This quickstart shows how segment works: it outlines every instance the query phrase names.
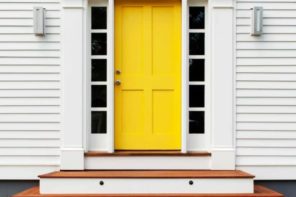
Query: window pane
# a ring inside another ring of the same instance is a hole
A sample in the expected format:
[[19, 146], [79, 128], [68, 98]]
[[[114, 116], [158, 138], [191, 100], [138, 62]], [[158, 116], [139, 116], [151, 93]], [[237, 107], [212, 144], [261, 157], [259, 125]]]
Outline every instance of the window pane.
[[91, 120], [92, 118], [91, 127], [91, 133], [95, 134], [96, 133], [106, 133], [107, 131], [106, 124], [107, 126], [106, 112], [92, 112], [92, 116]]
[[92, 81], [106, 81], [107, 77], [107, 64], [106, 66], [107, 62], [106, 59], [93, 59], [92, 62], [92, 73], [91, 71], [92, 77]]
[[106, 107], [106, 85], [93, 85], [92, 88], [91, 92], [92, 96], [92, 102], [91, 106], [94, 107]]
[[106, 7], [92, 7], [91, 14], [92, 23], [91, 26], [92, 29], [106, 29], [107, 25], [107, 18]]
[[194, 111], [196, 112], [189, 112], [189, 133], [192, 134], [200, 134], [204, 133], [204, 112], [198, 111], [199, 112]]
[[189, 10], [190, 19], [189, 20], [189, 28], [192, 29], [204, 29], [205, 27], [205, 11], [204, 7], [190, 7]]
[[105, 33], [93, 33], [92, 36], [92, 44], [91, 48], [92, 52], [92, 55], [106, 55], [107, 53], [107, 34]]
[[190, 59], [189, 62], [190, 69], [189, 74], [189, 81], [204, 81], [205, 77], [204, 62], [206, 62], [202, 59]]
[[204, 51], [205, 51], [204, 47], [204, 43], [205, 39], [204, 33], [190, 33], [189, 37], [190, 41], [189, 46], [189, 54], [192, 55], [204, 55]]
[[189, 88], [189, 107], [204, 107], [204, 86], [202, 85], [190, 85]]

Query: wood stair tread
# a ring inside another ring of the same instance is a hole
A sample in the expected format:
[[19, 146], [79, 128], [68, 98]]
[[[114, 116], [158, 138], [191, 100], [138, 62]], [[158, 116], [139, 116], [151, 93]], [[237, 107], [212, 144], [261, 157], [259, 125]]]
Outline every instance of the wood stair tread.
[[41, 178], [254, 178], [254, 176], [248, 173], [238, 170], [102, 170], [98, 171], [58, 171], [38, 176]]
[[269, 189], [265, 187], [256, 185], [254, 194], [53, 194], [55, 195], [51, 194], [44, 195], [46, 194], [40, 194], [39, 189], [39, 187], [34, 187], [17, 194], [12, 197], [71, 197], [123, 197], [284, 197], [283, 195], [279, 193]]
[[211, 153], [204, 151], [198, 151], [183, 153], [179, 151], [115, 151], [114, 153], [110, 153], [101, 151], [90, 151], [85, 153], [85, 156], [90, 157], [109, 156], [188, 156], [186, 157], [195, 156], [211, 156]]

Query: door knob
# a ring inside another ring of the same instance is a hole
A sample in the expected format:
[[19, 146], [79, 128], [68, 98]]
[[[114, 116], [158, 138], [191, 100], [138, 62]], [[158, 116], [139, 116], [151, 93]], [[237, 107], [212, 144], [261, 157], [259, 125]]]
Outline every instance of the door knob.
[[121, 75], [121, 71], [120, 70], [116, 70], [115, 73], [119, 75], [120, 73]]
[[115, 85], [119, 86], [121, 83], [121, 81], [120, 80], [116, 80], [115, 83]]

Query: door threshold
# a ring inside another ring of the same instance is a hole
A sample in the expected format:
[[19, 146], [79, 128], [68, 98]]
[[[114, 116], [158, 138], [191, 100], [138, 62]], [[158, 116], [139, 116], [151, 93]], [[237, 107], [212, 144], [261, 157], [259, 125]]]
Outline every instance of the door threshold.
[[175, 170], [193, 170], [210, 169], [211, 163], [211, 153], [204, 151], [200, 151], [183, 153], [180, 151], [165, 150], [159, 151], [150, 150], [140, 151], [122, 150], [118, 150], [113, 153], [111, 153], [100, 151], [92, 151], [85, 153], [85, 169], [92, 170], [157, 170], [155, 169], [162, 170], [168, 169]]
[[197, 157], [196, 156], [200, 157], [203, 156], [208, 157], [206, 156], [211, 156], [211, 153], [206, 151], [190, 151], [186, 153], [182, 153], [181, 151], [169, 150], [125, 150], [118, 150], [113, 153], [106, 152], [102, 151], [90, 151], [85, 153], [86, 158], [87, 157], [114, 156], [184, 156], [188, 157], [193, 156]]

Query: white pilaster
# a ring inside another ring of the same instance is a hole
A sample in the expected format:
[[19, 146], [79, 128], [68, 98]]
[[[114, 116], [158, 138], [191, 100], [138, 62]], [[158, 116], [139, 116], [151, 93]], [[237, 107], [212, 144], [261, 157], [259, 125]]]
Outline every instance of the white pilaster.
[[62, 0], [62, 54], [63, 80], [63, 120], [62, 145], [61, 156], [61, 170], [80, 170], [84, 169], [84, 164], [83, 123], [83, 97], [84, 91], [83, 91], [84, 51], [84, 21], [85, 23], [84, 14], [84, 0]]
[[212, 136], [212, 169], [235, 169], [235, 155], [234, 132], [234, 117], [233, 113], [234, 107], [234, 85], [233, 81], [234, 77], [234, 0], [210, 0], [211, 24], [211, 47], [212, 55], [211, 59], [212, 65], [212, 92]]

